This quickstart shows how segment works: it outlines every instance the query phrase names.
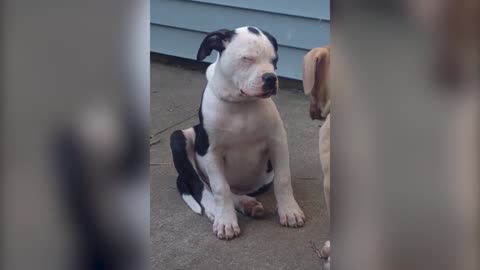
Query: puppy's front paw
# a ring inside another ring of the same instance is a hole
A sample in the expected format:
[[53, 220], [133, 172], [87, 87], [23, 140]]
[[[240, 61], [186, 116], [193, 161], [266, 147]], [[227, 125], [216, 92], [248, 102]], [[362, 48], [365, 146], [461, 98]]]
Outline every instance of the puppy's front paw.
[[295, 200], [292, 200], [291, 202], [285, 203], [281, 205], [279, 203], [278, 208], [278, 212], [280, 220], [280, 222], [283, 226], [294, 227], [301, 227], [304, 225], [305, 221], [305, 216], [303, 212], [300, 208]]
[[215, 216], [213, 227], [213, 231], [219, 239], [224, 239], [228, 240], [234, 238], [240, 234], [240, 230], [236, 214], [234, 211], [223, 211]]

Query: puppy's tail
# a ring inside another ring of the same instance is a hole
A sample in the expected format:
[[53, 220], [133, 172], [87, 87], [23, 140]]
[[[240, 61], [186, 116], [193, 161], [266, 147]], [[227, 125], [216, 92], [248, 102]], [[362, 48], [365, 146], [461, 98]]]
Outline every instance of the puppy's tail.
[[177, 179], [177, 188], [182, 198], [189, 207], [197, 214], [202, 214], [203, 207], [201, 205], [202, 194], [204, 186], [188, 157], [187, 152], [188, 143], [184, 133], [180, 130], [175, 130], [170, 137], [170, 146], [172, 153], [174, 165], [179, 175]]

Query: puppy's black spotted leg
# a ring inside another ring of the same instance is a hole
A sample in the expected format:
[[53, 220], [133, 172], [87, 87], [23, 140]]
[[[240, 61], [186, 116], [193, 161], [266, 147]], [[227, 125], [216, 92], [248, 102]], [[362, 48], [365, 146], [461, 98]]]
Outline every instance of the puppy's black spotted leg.
[[[204, 185], [194, 168], [191, 162], [188, 158], [188, 150], [193, 151], [193, 147], [191, 143], [187, 143], [187, 139], [184, 133], [180, 130], [175, 130], [170, 137], [170, 145], [175, 167], [179, 175], [177, 179], [177, 189], [185, 202], [195, 213], [202, 214], [203, 208], [201, 204], [202, 196]], [[192, 149], [188, 149], [189, 146]]]

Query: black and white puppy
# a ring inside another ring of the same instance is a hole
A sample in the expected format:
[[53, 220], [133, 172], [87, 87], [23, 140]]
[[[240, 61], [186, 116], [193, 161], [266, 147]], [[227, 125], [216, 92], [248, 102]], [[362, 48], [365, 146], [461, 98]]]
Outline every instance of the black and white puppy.
[[218, 30], [207, 35], [201, 44], [197, 56], [197, 60], [202, 60], [214, 50], [218, 51], [217, 59], [208, 69], [206, 73], [208, 82], [202, 97], [199, 113], [199, 124], [191, 128], [173, 132], [170, 143], [175, 167], [178, 172], [177, 187], [183, 199], [193, 211], [199, 214], [203, 212], [213, 221], [213, 230], [219, 239], [230, 239], [240, 234], [236, 210], [248, 216], [257, 217], [264, 215], [264, 207], [253, 196], [265, 191], [275, 180], [274, 187], [280, 223], [285, 226], [294, 227], [304, 226], [305, 216], [294, 198], [291, 182], [287, 137], [282, 121], [274, 103], [269, 97], [276, 94], [278, 87], [278, 82], [275, 70], [278, 59], [276, 39], [267, 32], [254, 27], [242, 27], [234, 30]]

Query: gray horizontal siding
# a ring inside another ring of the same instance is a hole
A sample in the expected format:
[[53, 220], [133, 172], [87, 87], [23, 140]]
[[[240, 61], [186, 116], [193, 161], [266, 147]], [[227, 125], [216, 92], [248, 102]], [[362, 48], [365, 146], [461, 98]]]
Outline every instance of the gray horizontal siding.
[[[253, 25], [270, 32], [276, 37], [279, 43], [279, 54], [278, 75], [297, 79], [301, 79], [301, 64], [304, 54], [311, 48], [325, 45], [329, 43], [330, 28], [329, 21], [324, 18], [329, 18], [329, 12], [323, 11], [318, 12], [312, 11], [303, 16], [280, 13], [288, 8], [286, 0], [272, 1], [212, 0], [151, 0], [151, 51], [187, 58], [195, 59], [198, 48], [206, 33], [222, 28], [228, 28], [232, 29], [246, 25]], [[302, 6], [297, 3], [304, 3], [303, 7], [309, 7], [313, 2], [320, 3], [327, 3], [329, 1], [295, 0], [296, 7], [291, 9], [300, 12]], [[268, 3], [277, 3], [276, 8], [268, 12], [261, 10], [268, 8]], [[214, 60], [213, 55], [205, 60], [210, 62]], [[247, 8], [249, 3], [251, 7]]]
[[[151, 22], [154, 24], [192, 30], [206, 33], [223, 28], [233, 29], [239, 27], [247, 25], [257, 26], [273, 34], [276, 38], [280, 45], [305, 49], [328, 43], [329, 29], [329, 22], [316, 19], [310, 19], [302, 17], [287, 16], [282, 14], [270, 13], [266, 13], [262, 11], [240, 9], [232, 7], [199, 3], [190, 1], [178, 1], [153, 1], [151, 7]], [[312, 35], [312, 33], [317, 33], [317, 35]]]
[[256, 10], [274, 13], [319, 19], [330, 20], [330, 2], [323, 0], [277, 0], [271, 1], [259, 0], [255, 1], [249, 0], [190, 0], [197, 2], [209, 3], [241, 8]]

